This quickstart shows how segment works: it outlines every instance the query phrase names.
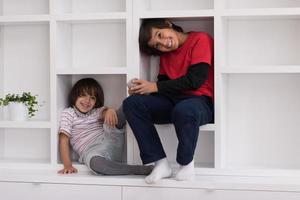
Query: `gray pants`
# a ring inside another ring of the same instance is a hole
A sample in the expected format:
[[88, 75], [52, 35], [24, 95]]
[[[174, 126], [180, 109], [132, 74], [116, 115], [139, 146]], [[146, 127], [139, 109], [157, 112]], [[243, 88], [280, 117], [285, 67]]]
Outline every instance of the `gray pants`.
[[[110, 128], [105, 123], [103, 126], [104, 130], [104, 134], [98, 138], [97, 138], [95, 142], [87, 147], [83, 153], [81, 160], [84, 163], [93, 171], [90, 167], [90, 161], [92, 157], [97, 156], [103, 157], [109, 160], [115, 161], [118, 162], [123, 162], [123, 157], [125, 138], [125, 132], [124, 127], [126, 123], [126, 121], [124, 115], [122, 111], [122, 108], [117, 109], [118, 123], [115, 128]], [[117, 127], [122, 128], [120, 129], [116, 128]]]
[[123, 162], [123, 157], [125, 138], [124, 130], [125, 120], [123, 113], [121, 109], [117, 110], [118, 118], [118, 125], [116, 125], [117, 128], [110, 128], [104, 124], [104, 135], [98, 138], [94, 143], [87, 147], [87, 148], [83, 154], [82, 157], [83, 162], [87, 165], [90, 170], [96, 174], [109, 175], [127, 175], [131, 174], [140, 175], [147, 175], [151, 173], [153, 166], [129, 165]]
[[108, 133], [106, 131], [103, 137], [99, 137], [93, 144], [88, 147], [87, 148], [83, 154], [82, 158], [83, 161], [88, 167], [91, 171], [95, 171], [90, 167], [90, 162], [93, 157], [98, 156], [102, 157], [108, 160], [119, 162], [123, 162], [123, 157], [124, 141], [125, 143], [124, 136], [124, 130], [120, 130], [115, 128], [115, 129]]

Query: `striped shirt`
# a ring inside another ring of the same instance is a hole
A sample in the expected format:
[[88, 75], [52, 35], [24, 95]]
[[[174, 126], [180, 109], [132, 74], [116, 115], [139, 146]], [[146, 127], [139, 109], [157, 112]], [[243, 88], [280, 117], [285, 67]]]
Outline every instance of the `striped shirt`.
[[59, 133], [62, 133], [66, 135], [70, 138], [70, 143], [74, 151], [81, 157], [86, 147], [93, 143], [97, 138], [104, 135], [103, 122], [100, 118], [103, 111], [106, 107], [97, 108], [93, 109], [87, 113], [82, 113], [75, 108], [70, 107], [63, 110], [61, 114]]

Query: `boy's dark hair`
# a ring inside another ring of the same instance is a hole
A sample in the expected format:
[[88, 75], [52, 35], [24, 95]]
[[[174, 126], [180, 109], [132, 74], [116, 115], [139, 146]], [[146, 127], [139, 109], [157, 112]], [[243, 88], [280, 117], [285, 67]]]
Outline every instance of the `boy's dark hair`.
[[70, 92], [68, 98], [68, 103], [70, 107], [74, 106], [76, 102], [76, 101], [79, 96], [87, 93], [87, 94], [95, 96], [96, 98], [95, 108], [98, 108], [103, 106], [104, 104], [104, 95], [103, 90], [99, 83], [94, 79], [90, 78], [85, 78], [81, 79], [75, 83]]
[[[140, 51], [149, 55], [161, 55], [165, 52], [162, 52], [154, 48], [149, 46], [148, 43], [151, 38], [151, 32], [152, 28], [157, 28], [161, 29], [165, 28], [169, 28], [173, 29], [178, 32], [183, 32], [183, 30], [181, 27], [174, 24], [173, 23], [166, 19], [162, 18], [155, 18], [153, 19], [144, 19], [140, 27], [139, 34], [139, 45]], [[170, 24], [171, 23], [171, 27]]]

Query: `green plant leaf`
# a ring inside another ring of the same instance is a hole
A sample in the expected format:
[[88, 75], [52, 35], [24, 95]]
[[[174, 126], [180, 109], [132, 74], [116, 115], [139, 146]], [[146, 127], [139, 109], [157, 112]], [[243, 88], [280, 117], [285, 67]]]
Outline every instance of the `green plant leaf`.
[[34, 116], [38, 110], [38, 106], [42, 106], [40, 105], [38, 105], [37, 96], [38, 95], [33, 95], [29, 92], [24, 92], [20, 95], [21, 94], [10, 94], [10, 93], [6, 95], [5, 96], [4, 98], [0, 98], [0, 106], [6, 106], [11, 102], [19, 102], [23, 103], [27, 106], [28, 110], [28, 114], [30, 118]]

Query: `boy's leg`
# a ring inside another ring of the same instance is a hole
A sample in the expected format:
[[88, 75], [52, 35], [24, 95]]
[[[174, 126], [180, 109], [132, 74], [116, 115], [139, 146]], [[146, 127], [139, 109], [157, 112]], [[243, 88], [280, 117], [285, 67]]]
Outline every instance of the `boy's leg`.
[[152, 163], [166, 157], [164, 150], [154, 124], [155, 123], [159, 123], [163, 124], [170, 123], [171, 111], [173, 107], [172, 102], [168, 99], [164, 97], [156, 95], [133, 95], [126, 98], [123, 102], [123, 111], [137, 141], [140, 151], [141, 158], [144, 164]]
[[172, 172], [171, 168], [168, 162], [158, 134], [154, 126], [154, 123], [163, 124], [170, 123], [170, 117], [171, 111], [173, 107], [173, 103], [168, 99], [164, 97], [156, 95], [133, 95], [124, 100], [123, 105], [124, 112], [127, 120], [137, 140], [139, 146], [141, 158], [144, 164], [155, 162], [155, 167], [150, 175], [146, 177], [145, 181], [148, 183], [154, 183], [163, 178], [171, 177]]
[[155, 165], [153, 170], [150, 175], [149, 175], [145, 178], [145, 182], [149, 184], [155, 183], [161, 179], [170, 177], [172, 174], [172, 170], [168, 162], [167, 158], [163, 158], [155, 162]]
[[212, 102], [210, 98], [205, 96], [201, 96], [199, 97], [194, 97], [183, 100], [176, 104], [172, 114], [172, 121], [173, 121], [178, 139], [177, 157], [177, 161], [181, 166], [179, 171], [175, 178], [178, 180], [186, 180], [191, 178], [194, 174], [194, 165], [193, 158], [198, 138], [199, 130], [199, 126], [206, 124], [212, 121], [213, 115], [213, 107]]
[[123, 108], [121, 105], [117, 111], [116, 111], [118, 119], [118, 124], [117, 122], [116, 128], [121, 129], [125, 126], [126, 122], [126, 120], [125, 116], [123, 112]]
[[134, 165], [130, 165], [113, 161], [112, 161], [100, 156], [95, 156], [91, 158], [90, 164], [90, 168], [95, 172], [99, 174], [108, 175], [132, 175], [130, 174], [139, 175], [146, 175], [150, 174], [153, 168], [153, 166]]

